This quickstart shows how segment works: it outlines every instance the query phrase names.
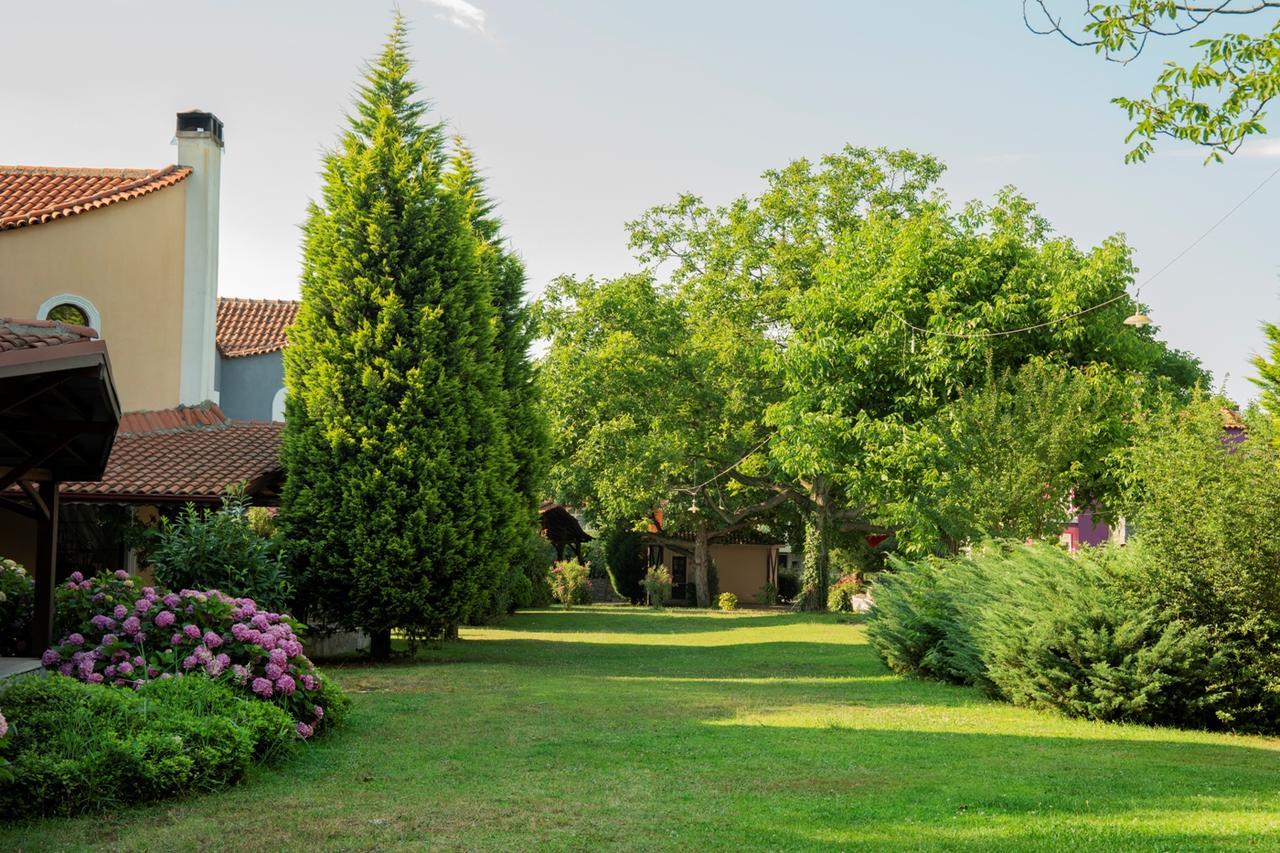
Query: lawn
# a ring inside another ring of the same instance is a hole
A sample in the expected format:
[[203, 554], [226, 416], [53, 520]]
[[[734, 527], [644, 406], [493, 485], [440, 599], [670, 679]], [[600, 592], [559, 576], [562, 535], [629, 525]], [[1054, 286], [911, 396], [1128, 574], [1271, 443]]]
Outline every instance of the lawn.
[[831, 616], [590, 608], [520, 614], [498, 628], [463, 630], [462, 640], [398, 665], [333, 669], [356, 703], [347, 728], [276, 769], [261, 771], [233, 790], [150, 807], [0, 829], [0, 849], [57, 847], [294, 849], [477, 848], [772, 848], [1125, 849], [1274, 848], [1280, 844], [1280, 740], [1087, 723], [989, 702], [975, 690], [890, 676], [867, 644], [863, 626]]

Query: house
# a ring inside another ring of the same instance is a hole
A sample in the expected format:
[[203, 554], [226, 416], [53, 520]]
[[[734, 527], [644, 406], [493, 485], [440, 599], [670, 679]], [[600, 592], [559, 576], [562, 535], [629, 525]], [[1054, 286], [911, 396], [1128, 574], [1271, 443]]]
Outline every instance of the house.
[[[111, 369], [122, 415], [101, 480], [75, 476], [61, 477], [60, 571], [132, 568], [122, 529], [132, 520], [174, 510], [184, 503], [216, 504], [229, 486], [243, 482], [255, 503], [275, 503], [280, 479], [279, 452], [283, 402], [281, 353], [285, 329], [296, 313], [296, 303], [218, 298], [218, 251], [221, 160], [226, 132], [222, 122], [211, 113], [195, 110], [176, 115], [177, 163], [139, 169], [0, 166], [0, 317], [30, 317], [110, 343]], [[31, 497], [8, 483], [0, 516], [0, 553], [27, 564], [38, 555], [37, 521], [19, 510], [30, 508]]]
[[[756, 529], [745, 528], [715, 539], [708, 547], [709, 558], [715, 569], [719, 593], [731, 592], [744, 604], [758, 602], [763, 588], [770, 583], [776, 591], [778, 585], [779, 549], [784, 544], [775, 537]], [[695, 594], [692, 534], [667, 533], [663, 540], [668, 544], [648, 543], [646, 551], [646, 561], [650, 566], [663, 565], [670, 571], [672, 579], [672, 600], [687, 601]], [[688, 547], [669, 544], [672, 539], [688, 541]]]
[[239, 420], [284, 421], [284, 387], [283, 350], [286, 344], [286, 332], [296, 317], [300, 302], [288, 300], [228, 298], [218, 298], [216, 318], [217, 371], [220, 406], [227, 417]]

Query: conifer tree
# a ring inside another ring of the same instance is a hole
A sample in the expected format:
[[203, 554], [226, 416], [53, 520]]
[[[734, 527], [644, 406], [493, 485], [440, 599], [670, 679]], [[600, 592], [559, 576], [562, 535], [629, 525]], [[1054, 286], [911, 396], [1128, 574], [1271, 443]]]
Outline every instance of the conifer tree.
[[462, 205], [476, 237], [479, 266], [489, 283], [495, 315], [495, 355], [499, 363], [504, 404], [502, 410], [514, 467], [512, 503], [507, 531], [509, 567], [506, 574], [477, 605], [470, 615], [476, 620], [483, 620], [510, 610], [510, 585], [522, 570], [536, 576], [541, 568], [537, 521], [538, 506], [543, 494], [548, 440], [537, 393], [534, 367], [528, 354], [534, 333], [530, 308], [525, 301], [525, 272], [523, 264], [506, 246], [492, 201], [487, 195], [472, 151], [460, 137], [456, 138], [445, 185]]
[[370, 632], [375, 658], [389, 655], [391, 629], [402, 629], [413, 639], [448, 635], [506, 569], [514, 468], [505, 431], [502, 365], [497, 357], [495, 305], [468, 209], [444, 183], [449, 159], [442, 125], [433, 123], [409, 76], [405, 21], [398, 14], [381, 56], [367, 67], [354, 111], [336, 149], [324, 156], [322, 198], [310, 205], [304, 231], [302, 303], [285, 355], [287, 397], [283, 460], [287, 476], [281, 517], [295, 539], [303, 541], [299, 589], [309, 619]]

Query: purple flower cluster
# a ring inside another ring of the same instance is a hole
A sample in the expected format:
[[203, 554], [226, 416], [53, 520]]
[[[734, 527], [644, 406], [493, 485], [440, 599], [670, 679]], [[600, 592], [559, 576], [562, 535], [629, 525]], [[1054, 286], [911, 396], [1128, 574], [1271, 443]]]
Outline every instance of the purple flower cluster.
[[7, 735], [8, 729], [8, 723], [2, 713], [0, 713], [0, 739], [3, 739]]
[[84, 681], [138, 687], [147, 679], [179, 677], [197, 672], [282, 706], [298, 719], [298, 734], [308, 738], [321, 725], [324, 683], [310, 660], [305, 656], [292, 619], [286, 615], [259, 610], [251, 599], [233, 598], [215, 590], [184, 590], [174, 593], [150, 586], [140, 587], [123, 571], [87, 580], [75, 572], [59, 593], [82, 619], [81, 624], [41, 657], [44, 665]]

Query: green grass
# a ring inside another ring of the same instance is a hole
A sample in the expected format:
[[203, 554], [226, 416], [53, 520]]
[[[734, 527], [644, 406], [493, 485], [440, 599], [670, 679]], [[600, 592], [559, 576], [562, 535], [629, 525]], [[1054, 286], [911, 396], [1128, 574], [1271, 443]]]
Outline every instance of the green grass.
[[102, 815], [0, 828], [0, 849], [56, 847], [297, 849], [476, 848], [645, 849], [772, 848], [1122, 849], [1275, 848], [1280, 845], [1280, 740], [1087, 723], [990, 702], [973, 690], [892, 676], [874, 656], [862, 626], [824, 616], [592, 608], [518, 615], [499, 628], [464, 630], [462, 640], [395, 666], [334, 669], [355, 700], [348, 726], [281, 767], [262, 771], [228, 792]]

